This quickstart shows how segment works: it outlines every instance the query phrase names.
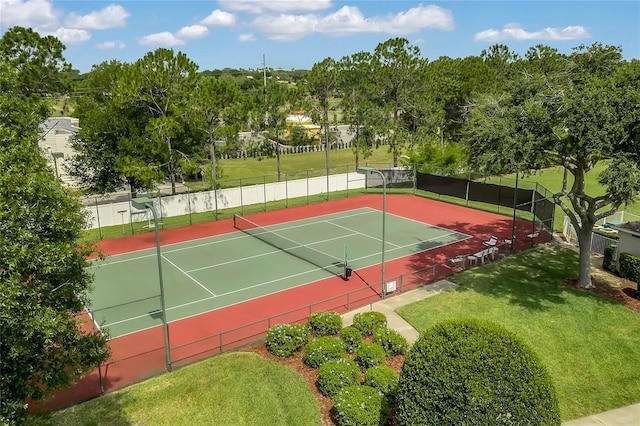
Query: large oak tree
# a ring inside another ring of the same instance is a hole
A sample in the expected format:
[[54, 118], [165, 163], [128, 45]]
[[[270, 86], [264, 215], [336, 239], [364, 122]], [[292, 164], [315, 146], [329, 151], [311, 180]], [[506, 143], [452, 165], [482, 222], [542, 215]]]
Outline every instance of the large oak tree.
[[[570, 220], [578, 235], [580, 258], [578, 285], [587, 288], [592, 286], [590, 272], [590, 246], [593, 227], [597, 221], [610, 215], [622, 205], [633, 201], [640, 191], [640, 150], [639, 131], [640, 67], [638, 61], [624, 62], [619, 48], [597, 44], [590, 46], [580, 46], [566, 58], [550, 49], [537, 49], [528, 56], [530, 63], [520, 63], [515, 70], [501, 70], [503, 74], [512, 76], [505, 86], [510, 90], [479, 97], [472, 108], [468, 140], [471, 165], [488, 173], [505, 172], [527, 172], [550, 166], [564, 167], [565, 175], [561, 190], [554, 195], [555, 200]], [[605, 189], [604, 194], [598, 194], [586, 186], [586, 176], [598, 163], [605, 163], [605, 169], [597, 179]]]

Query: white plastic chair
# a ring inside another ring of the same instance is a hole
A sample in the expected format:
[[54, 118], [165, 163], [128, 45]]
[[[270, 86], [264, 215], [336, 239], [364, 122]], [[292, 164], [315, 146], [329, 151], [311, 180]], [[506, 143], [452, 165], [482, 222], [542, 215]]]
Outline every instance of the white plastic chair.
[[485, 241], [482, 243], [486, 246], [487, 246], [491, 247], [496, 245], [498, 241], [498, 237], [494, 235], [492, 235], [490, 239], [491, 240]]

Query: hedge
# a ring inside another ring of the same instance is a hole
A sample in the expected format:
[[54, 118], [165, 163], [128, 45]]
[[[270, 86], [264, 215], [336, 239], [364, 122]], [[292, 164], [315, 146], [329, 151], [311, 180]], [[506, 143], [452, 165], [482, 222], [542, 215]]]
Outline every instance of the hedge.
[[473, 424], [483, 425], [498, 424], [531, 425], [560, 425], [560, 414], [554, 387], [546, 370], [540, 360], [526, 342], [502, 326], [486, 321], [471, 319], [460, 319], [442, 322], [424, 331], [407, 354], [400, 376], [397, 397], [397, 415], [401, 425], [450, 425]]
[[620, 276], [640, 284], [640, 257], [632, 255], [633, 254], [622, 252], [619, 256]]

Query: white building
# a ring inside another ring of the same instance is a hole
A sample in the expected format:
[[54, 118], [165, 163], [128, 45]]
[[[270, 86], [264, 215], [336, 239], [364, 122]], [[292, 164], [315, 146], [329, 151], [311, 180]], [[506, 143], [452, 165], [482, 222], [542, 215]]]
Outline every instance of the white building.
[[40, 124], [40, 134], [39, 145], [48, 161], [51, 167], [65, 184], [69, 186], [74, 186], [74, 182], [67, 172], [67, 162], [74, 153], [70, 143], [71, 137], [75, 135], [79, 129], [79, 119], [72, 117], [50, 117]]

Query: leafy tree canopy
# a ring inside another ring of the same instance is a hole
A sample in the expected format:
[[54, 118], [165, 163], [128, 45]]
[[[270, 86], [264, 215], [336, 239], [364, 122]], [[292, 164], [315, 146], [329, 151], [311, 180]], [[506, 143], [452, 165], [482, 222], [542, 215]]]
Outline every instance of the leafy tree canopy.
[[[579, 46], [569, 57], [563, 57], [550, 50], [539, 48], [527, 55], [531, 63], [519, 63], [505, 89], [477, 97], [471, 109], [467, 142], [470, 153], [469, 161], [472, 166], [487, 173], [526, 172], [553, 165], [562, 167], [573, 177], [572, 181], [565, 176], [561, 191], [554, 195], [555, 201], [570, 219], [578, 234], [580, 246], [580, 259], [579, 286], [591, 287], [589, 264], [591, 232], [596, 221], [611, 214], [623, 204], [633, 201], [640, 191], [640, 162], [638, 134], [640, 87], [637, 61], [623, 62], [620, 48], [595, 44], [590, 46]], [[587, 194], [585, 175], [601, 161], [606, 161], [607, 167], [598, 180], [607, 188], [604, 195], [596, 196]]]
[[[77, 314], [88, 304], [88, 291], [91, 281], [85, 258], [91, 248], [78, 243], [85, 220], [79, 202], [62, 187], [37, 146], [38, 125], [48, 114], [44, 100], [35, 93], [25, 93], [21, 88], [22, 81], [15, 80], [13, 60], [22, 56], [17, 49], [10, 55], [0, 59], [0, 176], [0, 310], [0, 390], [0, 424], [19, 421], [25, 413], [27, 400], [40, 401], [56, 390], [71, 385], [76, 379], [108, 358], [106, 337], [96, 332], [82, 332]], [[24, 50], [39, 47], [38, 39], [22, 44]], [[58, 78], [51, 75], [52, 82]]]

